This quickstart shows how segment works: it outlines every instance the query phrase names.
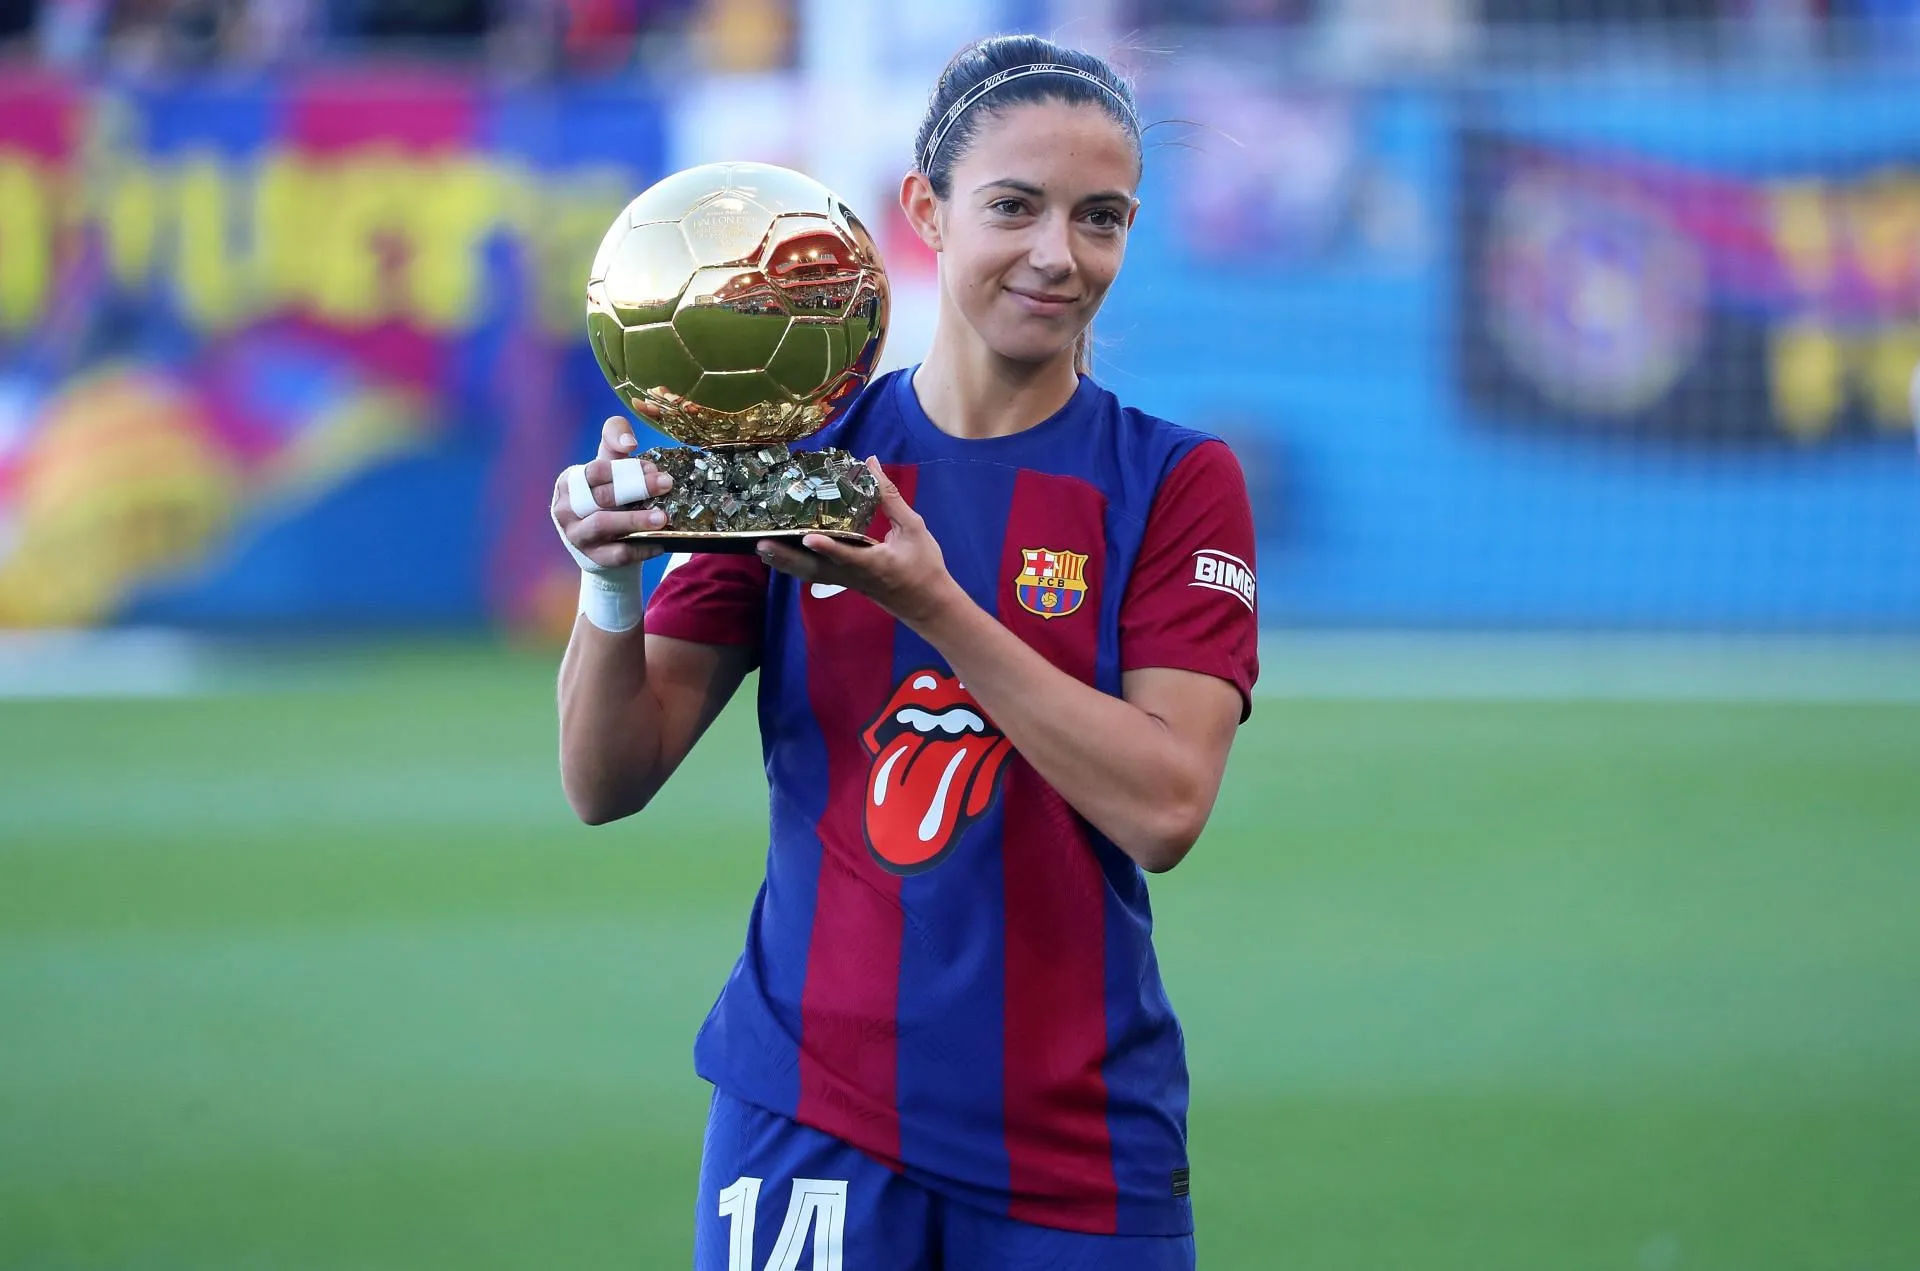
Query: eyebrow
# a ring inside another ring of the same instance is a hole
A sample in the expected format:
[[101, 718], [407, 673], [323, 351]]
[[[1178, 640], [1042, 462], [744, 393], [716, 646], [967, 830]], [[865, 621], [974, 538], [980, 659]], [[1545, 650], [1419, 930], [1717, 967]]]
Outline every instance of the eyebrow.
[[[1001, 178], [984, 183], [976, 188], [975, 193], [980, 193], [996, 188], [1007, 189], [1036, 198], [1043, 198], [1046, 192], [1040, 187], [1031, 183], [1012, 178]], [[1103, 191], [1085, 197], [1080, 201], [1084, 204], [1107, 203], [1130, 205], [1132, 198], [1128, 194], [1118, 191]]]

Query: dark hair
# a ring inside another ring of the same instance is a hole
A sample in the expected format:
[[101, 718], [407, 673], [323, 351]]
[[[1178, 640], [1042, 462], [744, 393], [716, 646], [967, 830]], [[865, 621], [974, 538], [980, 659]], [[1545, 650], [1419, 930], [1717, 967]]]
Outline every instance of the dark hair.
[[[914, 164], [926, 177], [936, 196], [944, 201], [951, 196], [953, 167], [970, 147], [982, 121], [1017, 105], [1049, 101], [1097, 106], [1127, 132], [1140, 152], [1140, 129], [1137, 104], [1131, 87], [1103, 58], [1032, 34], [993, 36], [968, 45], [954, 55], [936, 81], [915, 139]], [[1025, 66], [1049, 65], [1067, 68], [1065, 72], [1012, 76], [1000, 82], [949, 120], [955, 105], [996, 76]], [[1090, 370], [1090, 335], [1084, 330], [1075, 342], [1075, 368], [1083, 373]]]

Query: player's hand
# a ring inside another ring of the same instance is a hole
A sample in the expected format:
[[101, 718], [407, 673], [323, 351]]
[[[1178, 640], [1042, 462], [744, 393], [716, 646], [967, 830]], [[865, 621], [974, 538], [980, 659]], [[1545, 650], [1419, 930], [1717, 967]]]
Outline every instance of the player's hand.
[[960, 592], [945, 566], [943, 553], [920, 515], [908, 504], [875, 457], [866, 462], [877, 481], [881, 508], [891, 525], [885, 540], [873, 546], [849, 543], [821, 534], [809, 534], [800, 541], [804, 550], [776, 540], [762, 540], [755, 550], [771, 567], [805, 581], [850, 588], [868, 596], [894, 616], [912, 627], [926, 621]]
[[[660, 510], [632, 508], [631, 503], [671, 490], [672, 478], [646, 460], [633, 457], [638, 445], [629, 420], [615, 415], [604, 422], [596, 458], [581, 467], [586, 501], [592, 505], [583, 517], [575, 501], [581, 490], [571, 468], [560, 473], [555, 482], [551, 510], [556, 527], [572, 549], [592, 563], [588, 568], [612, 569], [645, 561], [663, 553], [664, 548], [627, 541], [627, 534], [663, 528], [667, 517]], [[615, 482], [629, 498], [623, 507]]]

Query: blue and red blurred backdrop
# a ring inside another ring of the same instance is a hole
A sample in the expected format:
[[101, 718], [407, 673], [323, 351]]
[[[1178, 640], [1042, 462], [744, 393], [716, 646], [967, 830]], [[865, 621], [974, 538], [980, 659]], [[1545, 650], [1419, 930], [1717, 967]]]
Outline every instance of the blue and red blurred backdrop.
[[[1248, 470], [1261, 520], [1263, 617], [1287, 625], [1915, 631], [1920, 628], [1920, 486], [1905, 392], [1920, 352], [1920, 102], [1894, 69], [1698, 75], [1662, 69], [1560, 82], [1460, 74], [1442, 83], [1314, 84], [1174, 58], [1145, 80], [1150, 115], [1201, 121], [1186, 147], [1149, 147], [1143, 211], [1124, 276], [1098, 326], [1100, 375], [1139, 406], [1229, 436]], [[0, 86], [0, 625], [163, 624], [241, 630], [560, 625], [572, 594], [545, 510], [554, 472], [585, 452], [613, 401], [583, 341], [582, 278], [601, 231], [629, 196], [669, 169], [714, 158], [764, 158], [846, 172], [805, 84], [759, 81], [752, 91], [691, 92], [638, 79], [504, 86], [473, 70], [347, 65], [264, 84], [228, 76], [133, 88], [11, 68]], [[880, 226], [906, 312], [926, 307], [929, 272], [883, 205], [909, 148], [917, 78], [864, 126], [899, 131], [846, 196]], [[711, 154], [715, 137], [777, 135], [773, 152]], [[925, 323], [902, 322], [888, 362], [912, 361]]]

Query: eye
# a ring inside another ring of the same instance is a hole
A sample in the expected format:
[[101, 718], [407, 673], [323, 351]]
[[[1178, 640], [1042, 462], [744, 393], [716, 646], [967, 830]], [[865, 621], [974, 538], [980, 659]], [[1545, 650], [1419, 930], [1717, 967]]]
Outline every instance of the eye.
[[1089, 219], [1095, 226], [1105, 229], [1117, 229], [1123, 227], [1125, 223], [1125, 218], [1117, 209], [1106, 207], [1093, 209], [1089, 214]]
[[1026, 210], [1025, 204], [1021, 200], [1011, 197], [1005, 197], [995, 200], [989, 204], [989, 209], [1004, 216], [1013, 216], [1023, 214]]

